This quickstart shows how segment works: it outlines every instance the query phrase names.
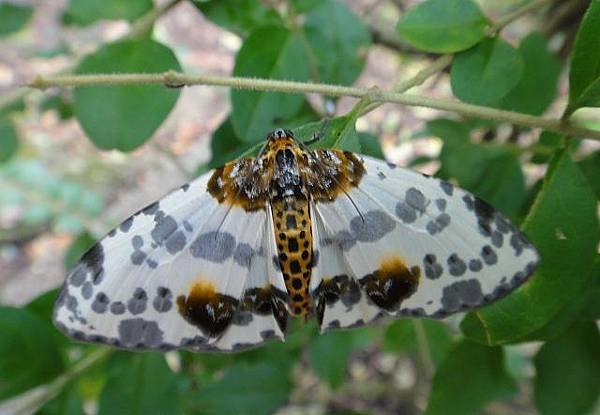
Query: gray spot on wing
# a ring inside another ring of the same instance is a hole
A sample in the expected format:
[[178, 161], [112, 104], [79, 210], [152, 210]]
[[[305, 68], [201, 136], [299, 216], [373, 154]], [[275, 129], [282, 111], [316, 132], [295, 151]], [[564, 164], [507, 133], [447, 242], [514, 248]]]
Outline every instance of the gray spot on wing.
[[429, 221], [426, 226], [426, 230], [432, 235], [434, 235], [440, 232], [449, 225], [450, 221], [450, 216], [445, 213], [441, 213], [435, 220]]
[[481, 286], [479, 281], [475, 279], [469, 279], [471, 280], [458, 281], [448, 286], [444, 287], [441, 302], [444, 310], [451, 312], [458, 311], [466, 307], [475, 307], [481, 304], [483, 297]]
[[143, 208], [142, 211], [142, 213], [146, 215], [152, 215], [156, 213], [158, 211], [159, 207], [159, 203], [160, 202], [156, 201]]
[[73, 286], [78, 287], [82, 285], [85, 281], [87, 273], [87, 269], [83, 266], [80, 265], [75, 268], [69, 280], [69, 283]]
[[153, 301], [153, 306], [155, 310], [161, 313], [167, 312], [171, 309], [172, 305], [172, 293], [168, 288], [164, 287], [158, 287], [157, 290], [156, 296]]
[[241, 266], [250, 269], [251, 260], [255, 254], [254, 250], [249, 244], [245, 243], [241, 243], [236, 246], [236, 248], [233, 254], [233, 258], [236, 263]]
[[101, 292], [99, 292], [95, 297], [94, 301], [92, 302], [91, 309], [96, 313], [101, 314], [105, 313], [107, 309], [110, 302], [109, 298], [107, 297], [105, 293]]
[[495, 251], [489, 245], [485, 245], [482, 249], [481, 252], [481, 256], [484, 262], [488, 265], [492, 265], [496, 264], [498, 259]]
[[374, 210], [365, 213], [362, 218], [359, 216], [353, 218], [350, 223], [350, 229], [355, 239], [364, 242], [374, 242], [379, 240], [395, 228], [395, 221], [388, 215], [384, 212], [379, 210]]
[[165, 242], [165, 246], [168, 252], [173, 255], [181, 251], [185, 246], [187, 241], [184, 233], [180, 229], [172, 234], [167, 238]]
[[491, 235], [491, 239], [492, 243], [495, 247], [500, 248], [503, 246], [503, 235], [502, 233], [498, 231], [494, 231]]
[[135, 288], [135, 290], [131, 299], [128, 301], [127, 306], [128, 309], [131, 314], [136, 315], [143, 313], [146, 309], [146, 305], [148, 298], [146, 292], [141, 287]]
[[277, 336], [274, 330], [268, 329], [270, 330], [264, 330], [260, 332], [260, 335], [263, 340], [267, 340], [275, 338], [277, 338]]
[[156, 269], [158, 267], [158, 263], [155, 261], [149, 258], [145, 260], [147, 264], [151, 269]]
[[137, 250], [142, 247], [144, 243], [143, 239], [140, 235], [136, 235], [132, 238], [131, 243], [132, 245], [135, 250]]
[[452, 196], [454, 190], [454, 186], [448, 182], [444, 181], [445, 180], [440, 180], [440, 186], [444, 192], [445, 193], [449, 196]]
[[520, 256], [524, 249], [529, 247], [530, 245], [529, 241], [526, 238], [523, 233], [518, 230], [515, 230], [510, 239], [510, 244], [513, 248], [516, 256]]
[[477, 272], [481, 270], [483, 266], [481, 261], [478, 259], [473, 259], [469, 261], [469, 265], [468, 266], [470, 271], [475, 272]]
[[93, 294], [93, 286], [91, 282], [87, 281], [86, 281], [83, 286], [81, 291], [82, 295], [83, 298], [87, 300], [91, 298]]
[[273, 265], [276, 271], [281, 271], [281, 268], [278, 256], [277, 255], [273, 255], [272, 259], [273, 263]]
[[130, 319], [122, 320], [118, 328], [119, 337], [121, 344], [125, 347], [157, 347], [162, 343], [163, 337], [163, 333], [158, 326], [157, 322], [145, 320], [141, 318], [134, 318]]
[[110, 312], [115, 315], [120, 315], [124, 313], [126, 309], [125, 305], [122, 302], [118, 301], [117, 302], [113, 302], [110, 306]]
[[252, 322], [253, 318], [253, 316], [251, 312], [247, 311], [241, 311], [237, 313], [236, 313], [233, 318], [232, 323], [238, 326], [247, 326]]
[[155, 225], [151, 232], [151, 236], [155, 243], [159, 245], [175, 232], [177, 228], [177, 223], [174, 218], [168, 215], [159, 214], [160, 212], [156, 214], [154, 219], [156, 224]]
[[427, 278], [434, 280], [440, 277], [443, 272], [443, 268], [439, 262], [437, 262], [437, 257], [433, 254], [426, 254], [423, 261], [424, 266], [425, 274]]
[[144, 261], [147, 255], [142, 251], [138, 250], [136, 250], [131, 254], [130, 258], [131, 262], [135, 265], [141, 265]]
[[182, 223], [184, 228], [187, 232], [191, 232], [193, 231], [193, 227], [190, 223], [189, 221], [185, 220], [184, 219]]
[[411, 206], [406, 203], [401, 201], [396, 206], [395, 212], [398, 217], [405, 223], [414, 223], [417, 217], [417, 212]]
[[350, 232], [346, 230], [344, 230], [337, 233], [334, 239], [336, 244], [338, 245], [341, 250], [346, 251], [350, 250], [355, 244], [356, 240]]
[[447, 204], [446, 200], [442, 198], [437, 198], [435, 202], [436, 205], [440, 211], [444, 211], [446, 208], [446, 204]]
[[219, 263], [224, 261], [232, 255], [235, 245], [235, 238], [230, 233], [224, 232], [212, 231], [201, 235], [190, 245], [190, 251], [193, 257], [205, 259], [209, 261]]
[[467, 268], [465, 262], [455, 253], [450, 255], [447, 261], [449, 273], [454, 276], [462, 276], [465, 272]]
[[121, 223], [119, 227], [120, 230], [125, 233], [128, 232], [131, 227], [133, 223], [133, 216], [131, 216]]
[[405, 202], [411, 207], [417, 211], [422, 214], [425, 212], [428, 201], [421, 191], [411, 186], [406, 192], [405, 198]]

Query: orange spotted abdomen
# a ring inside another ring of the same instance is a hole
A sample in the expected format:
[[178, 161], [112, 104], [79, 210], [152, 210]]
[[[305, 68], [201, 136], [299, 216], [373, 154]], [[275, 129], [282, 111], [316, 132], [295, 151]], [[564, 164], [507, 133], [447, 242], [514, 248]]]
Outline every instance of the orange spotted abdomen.
[[275, 236], [278, 252], [279, 263], [290, 298], [290, 309], [293, 316], [304, 316], [310, 313], [311, 305], [309, 290], [312, 266], [313, 252], [311, 221], [308, 202], [305, 198], [298, 196], [272, 202], [272, 212], [275, 228]]

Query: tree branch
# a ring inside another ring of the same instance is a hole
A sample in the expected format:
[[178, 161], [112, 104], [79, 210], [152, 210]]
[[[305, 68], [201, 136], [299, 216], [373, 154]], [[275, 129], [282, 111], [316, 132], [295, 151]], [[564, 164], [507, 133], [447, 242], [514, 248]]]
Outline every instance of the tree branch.
[[600, 141], [600, 131], [577, 126], [568, 121], [534, 116], [487, 107], [468, 104], [457, 101], [395, 92], [374, 92], [370, 88], [348, 87], [336, 85], [239, 77], [226, 77], [207, 75], [188, 75], [171, 71], [152, 74], [138, 73], [81, 75], [68, 75], [46, 78], [39, 76], [28, 86], [34, 88], [43, 89], [51, 87], [79, 87], [104, 85], [108, 86], [127, 85], [161, 84], [167, 87], [197, 85], [221, 86], [258, 91], [297, 93], [314, 93], [332, 96], [348, 96], [361, 99], [370, 93], [373, 102], [382, 102], [396, 103], [409, 106], [424, 107], [452, 112], [465, 116], [498, 121], [533, 128], [539, 128], [561, 134]]

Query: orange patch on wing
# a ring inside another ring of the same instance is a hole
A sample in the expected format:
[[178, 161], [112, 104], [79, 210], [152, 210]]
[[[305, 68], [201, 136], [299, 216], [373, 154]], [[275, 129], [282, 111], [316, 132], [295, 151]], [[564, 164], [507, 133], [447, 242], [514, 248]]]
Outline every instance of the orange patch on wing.
[[384, 258], [380, 263], [379, 268], [372, 273], [360, 279], [360, 281], [370, 299], [381, 308], [391, 311], [397, 310], [403, 300], [408, 298], [415, 293], [418, 287], [421, 272], [419, 266], [408, 267], [403, 259], [398, 255], [392, 255]]

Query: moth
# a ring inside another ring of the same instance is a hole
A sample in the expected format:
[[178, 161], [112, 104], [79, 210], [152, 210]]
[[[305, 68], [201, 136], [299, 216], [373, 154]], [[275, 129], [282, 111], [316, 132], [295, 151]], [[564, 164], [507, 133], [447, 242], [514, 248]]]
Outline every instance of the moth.
[[290, 317], [316, 318], [321, 330], [353, 328], [369, 324], [384, 317], [441, 318], [490, 304], [519, 287], [535, 270], [540, 258], [534, 247], [514, 224], [479, 198], [447, 182], [376, 159], [336, 149], [309, 149], [288, 130], [278, 129], [268, 135], [265, 146], [256, 158], [240, 158], [205, 174], [133, 214], [86, 252], [67, 278], [55, 305], [54, 322], [58, 329], [74, 339], [125, 348], [167, 350], [183, 348], [195, 351], [240, 351], [274, 339], [284, 340]]

